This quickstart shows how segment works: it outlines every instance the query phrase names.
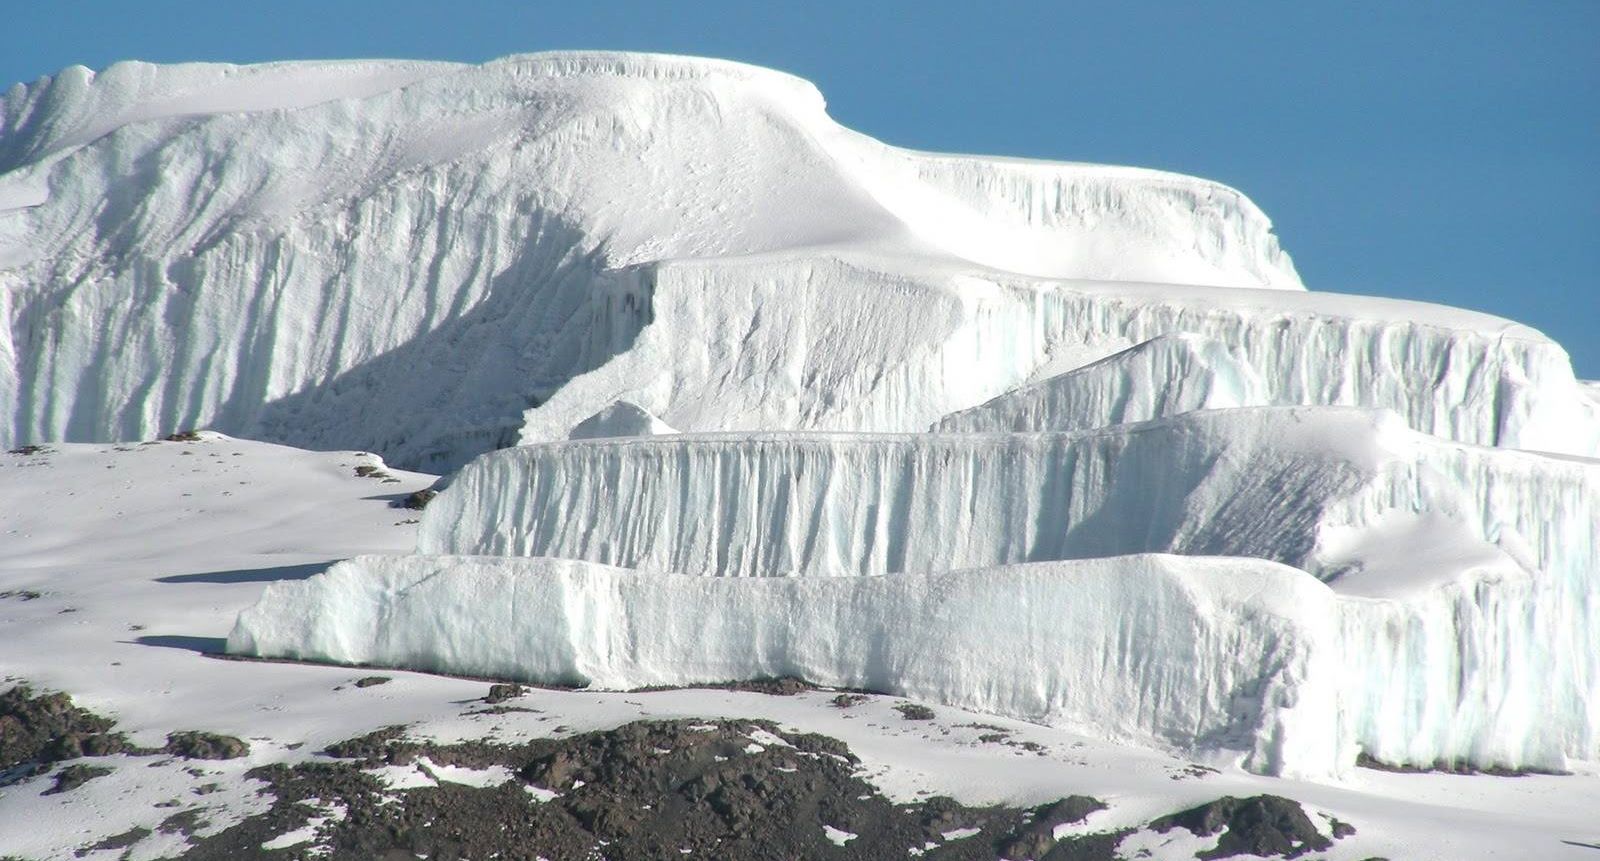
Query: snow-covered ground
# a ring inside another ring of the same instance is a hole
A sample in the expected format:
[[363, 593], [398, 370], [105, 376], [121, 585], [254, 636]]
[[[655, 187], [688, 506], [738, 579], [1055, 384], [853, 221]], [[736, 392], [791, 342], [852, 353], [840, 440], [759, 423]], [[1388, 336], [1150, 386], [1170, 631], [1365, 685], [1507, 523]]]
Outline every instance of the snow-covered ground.
[[[440, 738], [523, 738], [614, 726], [640, 716], [761, 717], [847, 741], [889, 795], [1032, 804], [1087, 793], [1110, 803], [1074, 830], [1119, 830], [1221, 795], [1284, 795], [1357, 828], [1328, 857], [1589, 857], [1600, 831], [1600, 384], [1576, 380], [1562, 346], [1515, 322], [1442, 306], [1307, 291], [1260, 211], [1239, 192], [1206, 180], [1141, 169], [899, 151], [834, 124], [810, 83], [734, 62], [579, 51], [511, 57], [481, 65], [369, 62], [73, 68], [0, 97], [0, 449], [0, 547], [0, 673], [41, 690], [65, 690], [152, 750], [177, 729], [222, 733], [250, 741], [248, 758], [187, 763], [150, 752], [95, 759], [114, 772], [57, 795], [36, 780], [0, 787], [0, 856], [57, 857], [141, 826], [128, 858], [180, 851], [172, 809], [205, 809], [202, 837], [260, 809], [248, 767], [308, 760], [326, 744], [397, 723]], [[716, 690], [606, 691], [788, 675], [879, 694], [846, 710], [819, 691], [786, 697]], [[390, 785], [497, 785], [509, 772], [427, 761], [378, 775]], [[471, 714], [486, 682], [406, 670], [592, 686], [530, 693], [512, 712]], [[1186, 858], [1211, 844], [1147, 830], [1122, 852]], [[436, 481], [382, 460], [447, 475], [425, 512], [397, 504]], [[267, 849], [303, 850], [318, 832], [310, 824], [265, 839]], [[386, 684], [355, 686], [363, 671], [326, 662], [401, 667]], [[1518, 776], [1377, 771], [1371, 765], [1526, 772]], [[934, 706], [933, 721], [909, 721], [893, 710], [902, 695]], [[349, 813], [334, 799], [313, 800], [324, 827]], [[193, 426], [226, 431], [163, 441], [135, 442]], [[835, 847], [872, 838], [829, 826]]]
[[[936, 705], [934, 721], [906, 721], [892, 709], [899, 697], [874, 697], [852, 709], [836, 709], [826, 691], [786, 697], [714, 689], [622, 693], [534, 690], [515, 704], [540, 711], [477, 716], [485, 682], [402, 671], [389, 684], [359, 689], [351, 683], [372, 671], [320, 665], [227, 660], [216, 657], [236, 619], [272, 583], [300, 582], [332, 560], [362, 553], [404, 553], [416, 536], [410, 511], [389, 507], [392, 498], [429, 485], [431, 476], [391, 471], [397, 482], [355, 476], [353, 468], [376, 460], [349, 452], [315, 453], [209, 435], [202, 442], [110, 445], [60, 445], [38, 455], [0, 455], [0, 592], [38, 591], [40, 598], [0, 598], [0, 673], [73, 693], [78, 703], [117, 719], [141, 743], [155, 745], [171, 730], [200, 728], [250, 740], [250, 757], [201, 765], [159, 757], [101, 758], [118, 770], [69, 793], [41, 796], [48, 779], [0, 789], [0, 852], [32, 858], [72, 858], [74, 849], [140, 824], [151, 828], [173, 813], [169, 800], [206, 809], [215, 831], [264, 805], [242, 772], [268, 761], [304, 761], [327, 744], [391, 724], [416, 723], [421, 734], [447, 740], [495, 736], [506, 740], [615, 725], [642, 717], [756, 717], [839, 738], [861, 756], [872, 781], [899, 800], [944, 793], [967, 802], [1038, 803], [1072, 793], [1095, 795], [1111, 805], [1077, 829], [1114, 830], [1224, 795], [1279, 794], [1357, 826], [1326, 858], [1587, 858], [1595, 851], [1576, 844], [1600, 842], [1600, 768], [1575, 762], [1572, 775], [1509, 777], [1395, 773], [1359, 768], [1337, 781], [1266, 778], [1220, 762], [1214, 774], [1187, 758], [1028, 722]], [[182, 847], [180, 836], [156, 834], [131, 857], [149, 859]], [[1188, 838], [1146, 832], [1138, 840], [1171, 858]], [[436, 769], [437, 780], [487, 780], [494, 776]], [[226, 788], [203, 796], [193, 791], [210, 782]], [[1002, 731], [1013, 744], [978, 739]], [[84, 857], [119, 858], [109, 850]]]

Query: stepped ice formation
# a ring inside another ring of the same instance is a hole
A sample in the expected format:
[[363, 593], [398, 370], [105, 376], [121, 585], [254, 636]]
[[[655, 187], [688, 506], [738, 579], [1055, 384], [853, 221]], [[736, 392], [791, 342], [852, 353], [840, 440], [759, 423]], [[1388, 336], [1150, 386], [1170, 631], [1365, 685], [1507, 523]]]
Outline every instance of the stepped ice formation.
[[[671, 260], [715, 261], [755, 255], [823, 263], [845, 251], [942, 270], [1303, 289], [1263, 214], [1240, 194], [1212, 182], [1153, 171], [922, 154], [891, 148], [832, 123], [812, 85], [781, 73], [725, 62], [645, 55], [564, 53], [512, 57], [479, 66], [409, 63], [291, 63], [256, 66], [118, 64], [98, 74], [79, 67], [5, 93], [0, 105], [0, 354], [0, 443], [138, 438], [193, 425], [306, 446], [365, 446], [402, 465], [447, 468], [517, 438], [523, 410], [627, 348], [666, 300], [616, 290]], [[748, 303], [737, 295], [697, 297], [696, 304]]]
[[229, 650], [337, 662], [414, 667], [620, 688], [794, 675], [833, 685], [880, 690], [1068, 726], [1138, 743], [1236, 750], [1261, 771], [1325, 773], [1338, 759], [1340, 736], [1323, 730], [1338, 715], [1332, 687], [1305, 682], [1330, 679], [1338, 630], [1325, 585], [1291, 568], [1263, 561], [1143, 556], [924, 575], [750, 581], [642, 573], [570, 560], [479, 557], [359, 557], [308, 580], [276, 584], [239, 621], [229, 640]]
[[229, 648], [241, 653], [408, 666], [617, 687], [697, 682], [785, 672], [1070, 726], [1283, 774], [1340, 775], [1362, 754], [1393, 764], [1559, 768], [1600, 751], [1600, 387], [1576, 379], [1564, 350], [1534, 330], [1484, 314], [1418, 303], [1306, 291], [1259, 210], [1238, 192], [1206, 180], [1131, 168], [919, 153], [888, 146], [834, 124], [813, 86], [780, 72], [693, 58], [586, 52], [515, 56], [485, 64], [352, 62], [75, 68], [0, 95], [0, 444], [145, 438], [192, 425], [307, 447], [369, 449], [400, 466], [458, 472], [425, 512], [416, 555], [350, 561], [303, 582], [277, 585], [240, 618]]

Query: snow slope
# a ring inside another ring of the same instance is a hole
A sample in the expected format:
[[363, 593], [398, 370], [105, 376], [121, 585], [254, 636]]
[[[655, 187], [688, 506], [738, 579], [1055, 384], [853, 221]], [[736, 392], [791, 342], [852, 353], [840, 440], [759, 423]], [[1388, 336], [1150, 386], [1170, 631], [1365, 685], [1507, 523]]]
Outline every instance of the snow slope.
[[887, 256], [1046, 275], [1301, 288], [1261, 213], [1238, 193], [1207, 181], [1136, 169], [986, 160], [902, 152], [842, 129], [827, 118], [815, 88], [784, 74], [726, 62], [647, 55], [564, 53], [511, 57], [480, 66], [404, 63], [276, 64], [258, 67], [117, 65], [97, 75], [79, 68], [7, 92], [0, 107], [0, 329], [0, 442], [137, 438], [193, 425], [308, 446], [361, 445], [405, 464], [451, 466], [515, 438], [522, 410], [627, 347], [646, 319], [609, 305], [608, 272], [657, 261], [865, 247]]

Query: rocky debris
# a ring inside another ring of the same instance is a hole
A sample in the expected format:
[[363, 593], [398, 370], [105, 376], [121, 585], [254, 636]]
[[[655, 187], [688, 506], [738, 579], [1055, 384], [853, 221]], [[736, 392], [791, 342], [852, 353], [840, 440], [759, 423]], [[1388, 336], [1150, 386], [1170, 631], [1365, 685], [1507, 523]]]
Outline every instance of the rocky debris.
[[818, 686], [798, 677], [790, 676], [781, 676], [724, 682], [687, 685], [672, 685], [648, 686], [632, 689], [636, 692], [649, 692], [671, 690], [701, 689], [749, 692], [777, 696], [790, 696], [805, 692], [819, 690]]
[[353, 683], [356, 688], [365, 688], [385, 684], [391, 681], [391, 677], [374, 675], [365, 677], [358, 679]]
[[[78, 854], [127, 848], [158, 832], [190, 841], [182, 859], [389, 859], [412, 858], [593, 859], [625, 861], [693, 856], [742, 861], [821, 857], [857, 860], [916, 856], [941, 861], [1112, 861], [1129, 830], [1054, 838], [1058, 827], [1082, 822], [1105, 804], [1079, 794], [1034, 808], [968, 807], [944, 796], [896, 805], [864, 780], [859, 762], [844, 743], [821, 735], [785, 731], [767, 720], [640, 721], [609, 730], [510, 744], [479, 740], [442, 744], [408, 738], [398, 725], [327, 746], [324, 761], [260, 766], [246, 774], [266, 784], [271, 807], [207, 837], [202, 808], [179, 809], [153, 830], [139, 827], [80, 848]], [[1199, 836], [1222, 835], [1205, 860], [1244, 854], [1291, 858], [1332, 846], [1295, 801], [1265, 795], [1242, 799], [1228, 797], [1156, 820], [1148, 827], [1159, 832], [1184, 827]], [[25, 689], [2, 696], [13, 724], [23, 727], [15, 712], [73, 716], [62, 721], [106, 733], [112, 723], [72, 707], [63, 694], [32, 697]], [[170, 734], [166, 753], [199, 758], [232, 758], [249, 752], [241, 740], [199, 731]], [[87, 764], [62, 768], [50, 793], [68, 791], [112, 770]], [[397, 789], [375, 769], [412, 766], [428, 778], [426, 785]], [[442, 766], [506, 776], [502, 783], [451, 782]], [[312, 838], [278, 850], [261, 847], [310, 825]], [[1336, 839], [1355, 832], [1348, 824], [1329, 819]], [[515, 685], [497, 685], [503, 698], [522, 694]]]
[[17, 590], [10, 590], [0, 591], [0, 599], [14, 599], [22, 601], [32, 601], [42, 597], [44, 594], [36, 590], [28, 589], [19, 589]]
[[779, 677], [733, 682], [713, 687], [736, 691], [751, 692], [777, 696], [791, 696], [818, 689], [816, 685], [794, 676], [781, 676]]
[[[193, 844], [183, 859], [317, 857], [331, 859], [411, 858], [586, 859], [602, 852], [609, 861], [709, 856], [730, 861], [821, 857], [859, 860], [919, 856], [931, 859], [995, 859], [1004, 847], [1043, 846], [1056, 824], [1079, 820], [1101, 804], [1080, 795], [1034, 809], [967, 807], [945, 797], [895, 805], [862, 779], [857, 761], [843, 743], [825, 736], [784, 732], [771, 722], [747, 720], [641, 721], [610, 730], [508, 745], [476, 741], [446, 746], [409, 739], [395, 726], [328, 747], [337, 761], [260, 767], [249, 775], [268, 784], [275, 799], [269, 810]], [[382, 765], [430, 764], [480, 769], [499, 765], [515, 776], [499, 786], [475, 786], [439, 781], [437, 785], [398, 790], [388, 788], [370, 770]], [[260, 844], [310, 824], [330, 798], [343, 805], [343, 816], [323, 818], [312, 841], [269, 853]], [[1098, 855], [1063, 855], [1059, 858], [1110, 858], [1109, 851]], [[839, 846], [832, 841], [841, 832], [852, 836]]]
[[1501, 766], [1478, 767], [1464, 761], [1454, 760], [1439, 760], [1427, 765], [1396, 764], [1377, 759], [1363, 752], [1357, 755], [1357, 767], [1397, 773], [1439, 773], [1463, 775], [1484, 775], [1504, 777], [1521, 777], [1535, 774], [1548, 775], [1564, 775], [1570, 772], [1533, 768], [1509, 768]]
[[1031, 821], [1012, 837], [1003, 842], [999, 848], [1000, 858], [1015, 861], [1028, 861], [1032, 859], [1045, 859], [1058, 842], [1054, 836], [1054, 830], [1059, 826], [1081, 822], [1094, 812], [1105, 809], [1105, 803], [1091, 797], [1074, 795], [1038, 809]]
[[354, 473], [356, 477], [371, 478], [381, 477], [386, 475], [380, 467], [373, 465], [359, 465], [354, 468]]
[[1332, 841], [1320, 833], [1298, 803], [1283, 797], [1260, 795], [1243, 799], [1227, 796], [1194, 808], [1162, 817], [1150, 823], [1150, 829], [1163, 833], [1176, 828], [1183, 828], [1198, 836], [1205, 837], [1222, 832], [1216, 847], [1196, 856], [1202, 859], [1226, 858], [1241, 855], [1294, 858], [1311, 851], [1322, 851], [1332, 847]]
[[491, 684], [488, 694], [484, 698], [484, 702], [492, 705], [501, 703], [507, 700], [523, 696], [527, 689], [520, 684], [510, 683], [508, 684]]
[[105, 776], [113, 773], [114, 769], [108, 767], [78, 763], [63, 768], [55, 774], [52, 787], [44, 791], [42, 795], [53, 795], [69, 792], [96, 778]]
[[197, 430], [190, 429], [173, 433], [162, 438], [166, 441], [173, 442], [197, 442], [203, 439]]
[[830, 700], [831, 704], [837, 708], [845, 709], [853, 707], [862, 703], [868, 700], [869, 696], [864, 694], [850, 693], [842, 693], [837, 695]]
[[423, 489], [415, 491], [396, 501], [395, 506], [413, 510], [423, 510], [438, 495], [438, 491], [431, 489]]
[[134, 750], [123, 734], [111, 732], [115, 722], [75, 706], [69, 694], [58, 692], [35, 695], [28, 685], [22, 684], [0, 694], [0, 786], [41, 774], [50, 764], [86, 756], [102, 756]]
[[901, 703], [893, 706], [894, 710], [900, 713], [905, 720], [912, 721], [926, 721], [935, 719], [935, 712], [930, 708], [924, 705], [913, 703]]
[[44, 446], [30, 444], [9, 450], [9, 454], [24, 456], [31, 456], [51, 453], [51, 450]]
[[389, 726], [356, 738], [340, 741], [326, 747], [322, 752], [328, 756], [341, 759], [356, 759], [370, 761], [387, 762], [394, 751], [404, 746], [399, 743], [404, 734], [405, 726]]
[[102, 851], [128, 848], [148, 837], [153, 833], [150, 829], [142, 827], [135, 827], [124, 832], [111, 836], [78, 850], [75, 854], [81, 857], [95, 851]]
[[248, 755], [250, 748], [246, 742], [234, 737], [199, 731], [182, 731], [169, 734], [163, 752], [188, 759], [219, 760], [235, 759]]

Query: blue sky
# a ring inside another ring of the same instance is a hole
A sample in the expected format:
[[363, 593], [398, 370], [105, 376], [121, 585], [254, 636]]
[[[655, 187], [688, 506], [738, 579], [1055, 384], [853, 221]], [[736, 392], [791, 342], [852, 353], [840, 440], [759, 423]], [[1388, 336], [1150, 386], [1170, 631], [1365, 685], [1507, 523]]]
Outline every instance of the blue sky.
[[1407, 297], [1484, 310], [1534, 325], [1564, 343], [1583, 377], [1600, 378], [1600, 15], [1597, 0], [1500, 2], [966, 3], [720, 3], [309, 2], [285, 0], [261, 4], [149, 1], [8, 4], [0, 40], [0, 81], [31, 80], [76, 62], [98, 68], [120, 59], [253, 61], [333, 57], [408, 57], [479, 61], [510, 53], [563, 48], [637, 49], [717, 56], [781, 68], [817, 82], [839, 121], [892, 143], [918, 148], [1132, 164], [1176, 170], [1221, 180], [1246, 192], [1268, 212], [1311, 289]]

